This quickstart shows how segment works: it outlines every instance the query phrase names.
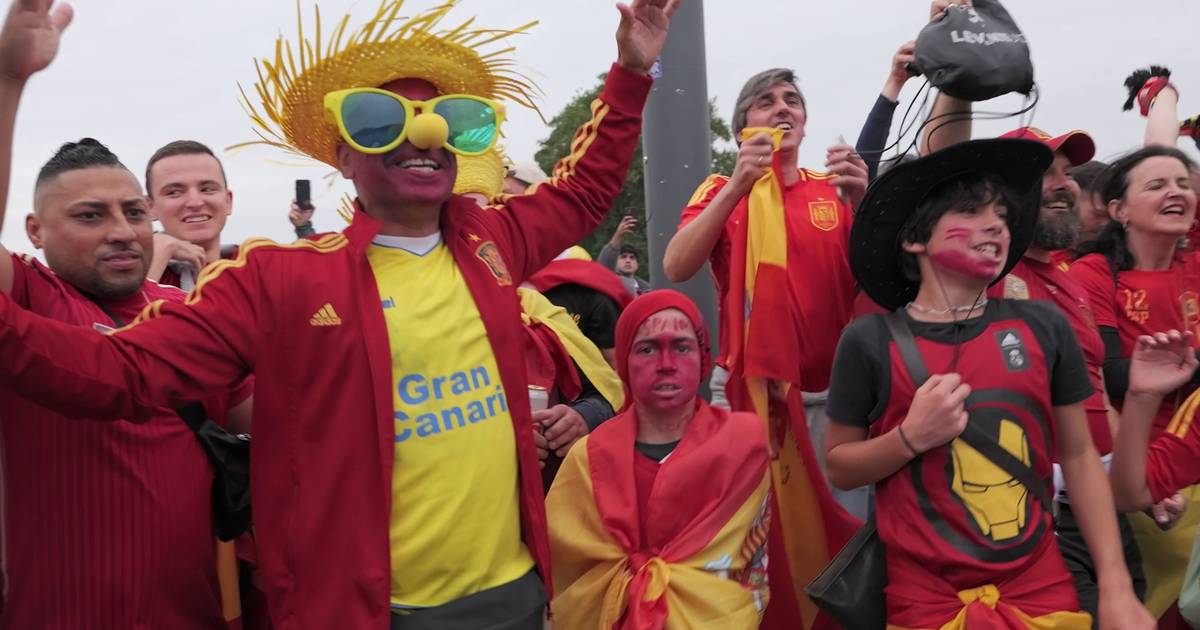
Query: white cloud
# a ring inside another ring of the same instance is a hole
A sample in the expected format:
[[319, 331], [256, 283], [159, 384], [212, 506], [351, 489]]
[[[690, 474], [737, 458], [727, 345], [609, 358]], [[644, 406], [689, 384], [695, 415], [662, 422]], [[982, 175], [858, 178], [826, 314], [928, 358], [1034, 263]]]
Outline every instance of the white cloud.
[[[30, 249], [23, 228], [37, 170], [61, 143], [92, 135], [110, 146], [139, 175], [153, 150], [171, 140], [190, 137], [218, 149], [253, 138], [250, 123], [238, 104], [237, 83], [249, 87], [255, 79], [252, 58], [270, 53], [277, 33], [295, 34], [295, 4], [289, 0], [76, 0], [76, 19], [53, 66], [31, 81], [22, 104], [14, 152], [14, 173], [1, 243], [19, 252]], [[783, 65], [797, 69], [811, 110], [801, 163], [820, 168], [826, 147], [840, 134], [853, 141], [886, 76], [892, 53], [904, 41], [914, 37], [928, 16], [925, 2], [814, 2], [810, 0], [710, 0], [704, 3], [709, 93], [726, 119], [743, 80], [761, 69]], [[1137, 3], [1126, 0], [1010, 0], [1006, 5], [1030, 38], [1042, 99], [1033, 122], [1051, 133], [1081, 127], [1094, 135], [1103, 159], [1139, 144], [1144, 122], [1135, 114], [1120, 112], [1123, 79], [1131, 69], [1152, 63], [1169, 65], [1182, 92], [1183, 115], [1200, 112], [1200, 56], [1196, 56], [1194, 27], [1200, 17], [1200, 5], [1191, 0]], [[589, 88], [615, 57], [616, 11], [609, 0], [516, 0], [493, 2], [465, 0], [454, 15], [478, 15], [481, 26], [512, 27], [536, 19], [542, 24], [517, 40], [517, 56], [545, 92], [542, 109], [549, 118], [581, 90]], [[287, 159], [272, 149], [254, 148], [223, 156], [235, 197], [235, 212], [225, 232], [228, 242], [250, 237], [291, 238], [286, 212], [296, 178], [313, 178], [318, 229], [341, 229], [334, 207], [349, 184], [339, 181], [328, 191], [319, 181], [330, 169], [280, 166]], [[515, 159], [528, 159], [547, 131], [536, 115], [513, 107], [505, 141]], [[375, 10], [375, 0], [327, 0], [321, 3], [326, 28], [348, 9], [359, 19]], [[976, 135], [996, 135], [1017, 125], [1013, 120], [977, 124]], [[1009, 96], [987, 105], [992, 110], [1017, 110], [1021, 98]], [[431, 6], [435, 0], [407, 0], [411, 10]], [[901, 98], [906, 102], [918, 86], [912, 81]]]

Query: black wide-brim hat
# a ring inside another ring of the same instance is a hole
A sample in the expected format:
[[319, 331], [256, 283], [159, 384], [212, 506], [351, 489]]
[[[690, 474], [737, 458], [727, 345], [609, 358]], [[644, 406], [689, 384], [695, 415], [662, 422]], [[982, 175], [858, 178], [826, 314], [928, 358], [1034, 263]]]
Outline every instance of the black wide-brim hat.
[[861, 289], [878, 304], [890, 310], [904, 306], [916, 297], [920, 284], [906, 278], [900, 261], [902, 229], [921, 201], [940, 184], [967, 174], [985, 174], [996, 178], [1012, 189], [1020, 207], [1009, 209], [1016, 219], [1009, 224], [1011, 242], [1005, 267], [997, 280], [1007, 274], [1020, 260], [1031, 243], [1040, 211], [1041, 185], [1044, 174], [1053, 161], [1053, 152], [1040, 142], [1012, 139], [985, 139], [956, 144], [913, 161], [897, 165], [882, 175], [868, 188], [853, 221], [849, 254], [851, 269]]

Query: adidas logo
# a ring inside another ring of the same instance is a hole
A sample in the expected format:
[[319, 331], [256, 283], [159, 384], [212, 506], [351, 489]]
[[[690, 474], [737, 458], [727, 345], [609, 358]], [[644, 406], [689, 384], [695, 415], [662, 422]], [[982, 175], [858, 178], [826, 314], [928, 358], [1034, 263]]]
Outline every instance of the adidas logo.
[[309, 323], [313, 326], [340, 326], [342, 322], [341, 318], [337, 315], [331, 304], [327, 303], [312, 316]]
[[1010, 332], [1002, 339], [1001, 344], [1004, 347], [1012, 346], [1021, 345], [1020, 341], [1014, 334]]

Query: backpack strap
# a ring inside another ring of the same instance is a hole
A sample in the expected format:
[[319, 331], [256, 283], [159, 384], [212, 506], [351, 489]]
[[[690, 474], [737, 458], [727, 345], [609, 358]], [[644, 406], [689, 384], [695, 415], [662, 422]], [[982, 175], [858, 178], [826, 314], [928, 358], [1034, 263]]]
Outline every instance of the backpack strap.
[[[976, 424], [969, 421], [959, 438], [1020, 483], [1037, 499], [1047, 513], [1052, 514], [1052, 504], [1044, 482], [1031, 467], [1018, 459], [994, 439], [985, 434]], [[905, 314], [901, 309], [885, 315], [885, 321], [915, 388], [920, 388], [929, 378], [929, 372], [921, 356]]]

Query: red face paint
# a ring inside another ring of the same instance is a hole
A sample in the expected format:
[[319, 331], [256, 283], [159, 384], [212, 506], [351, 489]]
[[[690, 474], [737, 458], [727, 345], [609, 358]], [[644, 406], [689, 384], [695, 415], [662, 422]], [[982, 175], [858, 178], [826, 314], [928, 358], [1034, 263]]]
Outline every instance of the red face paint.
[[965, 276], [989, 281], [995, 279], [1001, 268], [1002, 261], [998, 263], [977, 258], [966, 252], [958, 250], [943, 250], [933, 253], [930, 257], [934, 264], [945, 269]]
[[[996, 220], [994, 213], [980, 211], [973, 214], [947, 214], [938, 223], [945, 222], [949, 223], [940, 230], [935, 228], [935, 239], [940, 241], [939, 246], [930, 255], [931, 261], [938, 267], [963, 276], [988, 281], [995, 279], [1003, 267], [1007, 247], [1008, 235], [1003, 233], [988, 235], [986, 230]], [[994, 258], [973, 250], [972, 241], [977, 244], [982, 241], [994, 242], [1000, 247], [999, 258]], [[936, 235], [940, 231], [940, 240]]]
[[638, 406], [655, 411], [669, 411], [693, 403], [699, 389], [701, 369], [701, 357], [696, 334], [685, 314], [675, 309], [668, 309], [652, 316], [639, 327], [628, 358], [629, 384], [634, 401]]
[[966, 228], [958, 227], [947, 228], [944, 239], [949, 240], [961, 239], [962, 240], [969, 241], [971, 234], [971, 230]]

